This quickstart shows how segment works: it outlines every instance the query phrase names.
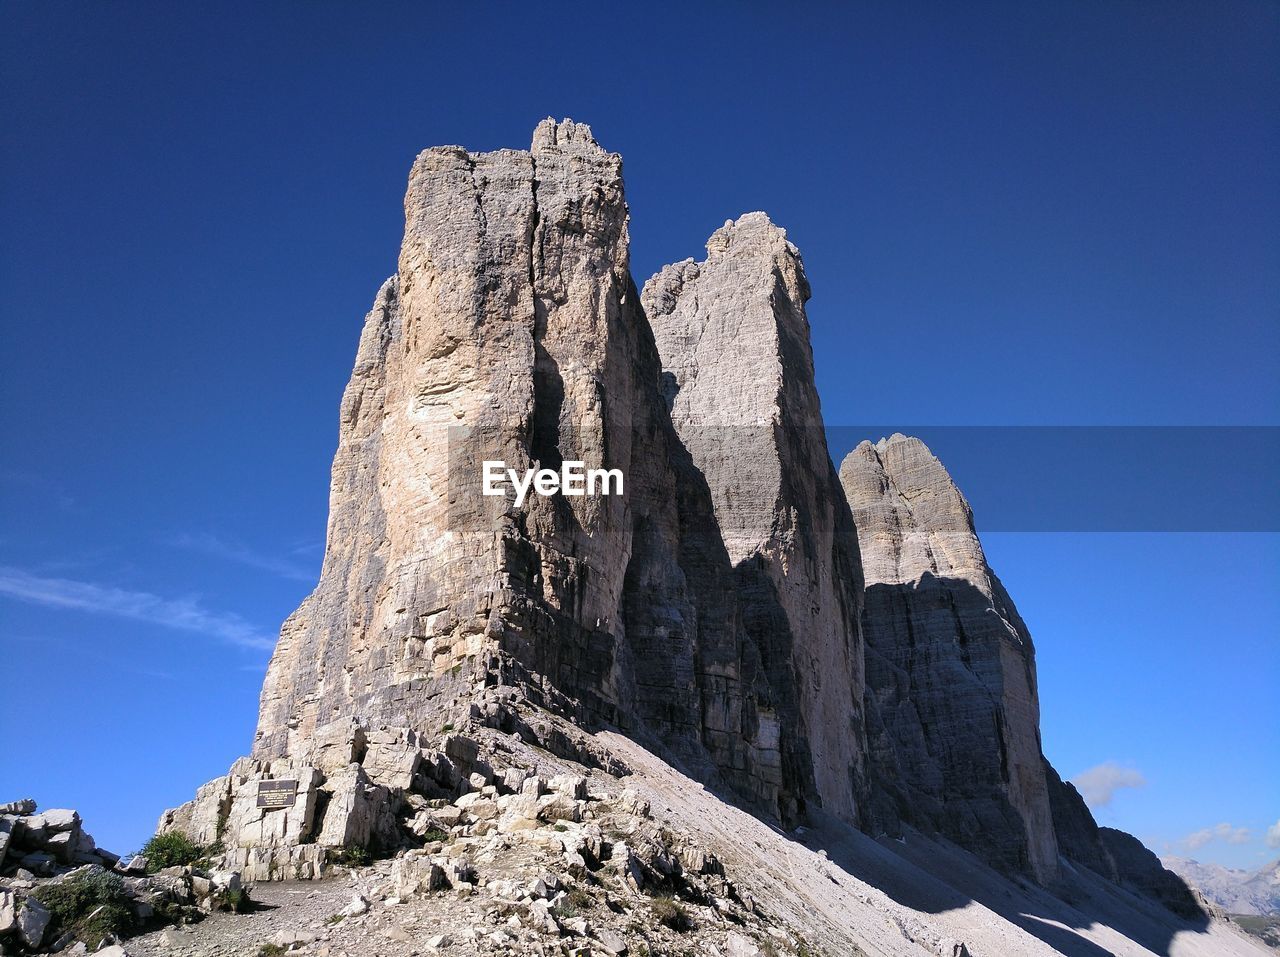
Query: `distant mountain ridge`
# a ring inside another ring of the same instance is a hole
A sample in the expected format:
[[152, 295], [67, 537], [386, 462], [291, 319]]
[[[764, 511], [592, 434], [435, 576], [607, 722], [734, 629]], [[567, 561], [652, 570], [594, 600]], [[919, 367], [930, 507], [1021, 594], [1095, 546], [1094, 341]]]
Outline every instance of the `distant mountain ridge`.
[[1193, 859], [1174, 856], [1162, 857], [1163, 865], [1197, 888], [1211, 902], [1232, 914], [1255, 915], [1280, 915], [1280, 858], [1272, 861], [1255, 871], [1235, 869], [1212, 863], [1202, 863]]

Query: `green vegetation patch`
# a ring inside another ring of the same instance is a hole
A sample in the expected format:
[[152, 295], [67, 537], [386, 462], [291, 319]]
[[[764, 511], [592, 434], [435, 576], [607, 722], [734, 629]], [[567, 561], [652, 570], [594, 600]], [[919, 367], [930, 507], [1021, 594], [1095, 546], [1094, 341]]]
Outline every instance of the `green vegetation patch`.
[[333, 855], [332, 862], [340, 866], [353, 867], [366, 867], [372, 863], [373, 855], [367, 847], [357, 846], [343, 847]]
[[679, 932], [683, 932], [693, 929], [694, 925], [693, 919], [685, 908], [674, 898], [667, 896], [655, 898], [652, 902], [652, 911], [658, 922], [672, 930]]
[[98, 949], [105, 939], [126, 937], [137, 929], [136, 917], [120, 877], [114, 873], [95, 868], [55, 883], [46, 884], [35, 891], [34, 895], [51, 913], [49, 940], [69, 931], [92, 951]]
[[140, 853], [147, 860], [147, 872], [153, 874], [167, 867], [190, 865], [200, 861], [209, 849], [192, 841], [185, 833], [175, 831], [154, 835], [146, 844]]

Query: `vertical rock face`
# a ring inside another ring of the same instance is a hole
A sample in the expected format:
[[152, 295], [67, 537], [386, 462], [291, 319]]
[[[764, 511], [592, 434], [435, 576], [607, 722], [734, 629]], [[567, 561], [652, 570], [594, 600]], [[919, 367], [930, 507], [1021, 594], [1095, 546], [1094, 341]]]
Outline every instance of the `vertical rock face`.
[[1047, 885], [1058, 875], [1061, 857], [1157, 901], [1184, 918], [1203, 919], [1205, 910], [1190, 889], [1135, 838], [1114, 829], [1099, 828], [1080, 794], [1042, 757], [1034, 653], [1028, 629], [986, 559], [975, 531], [969, 505], [940, 462], [918, 439], [896, 435], [875, 444], [863, 441], [843, 462], [839, 473], [857, 525], [866, 582], [864, 617], [870, 772], [877, 799], [897, 805], [890, 811], [926, 830], [937, 830], [1002, 869], [1025, 870]]
[[[697, 469], [705, 476], [735, 575], [746, 627], [761, 653], [779, 718], [785, 767], [810, 762], [818, 794], [827, 810], [857, 821], [865, 742], [862, 720], [861, 574], [855, 533], [825, 441], [804, 304], [810, 293], [798, 251], [764, 213], [750, 213], [716, 231], [708, 242], [705, 262], [686, 261], [664, 268], [646, 284], [642, 299], [657, 340], [672, 420]], [[790, 743], [808, 741], [808, 761]]]
[[[545, 121], [536, 129], [531, 150], [472, 154], [455, 146], [426, 150], [414, 164], [405, 201], [406, 227], [397, 276], [385, 283], [365, 324], [355, 370], [343, 401], [339, 450], [334, 463], [328, 543], [320, 585], [285, 625], [263, 689], [255, 758], [302, 754], [319, 729], [346, 718], [432, 728], [465, 709], [475, 688], [484, 683], [521, 684], [547, 705], [579, 718], [650, 729], [693, 757], [709, 757], [732, 784], [787, 814], [811, 791], [807, 743], [778, 718], [802, 698], [790, 683], [767, 678], [774, 648], [742, 623], [731, 566], [706, 484], [681, 446], [662, 398], [658, 354], [629, 271], [627, 220], [619, 157], [602, 149], [583, 125]], [[488, 459], [518, 470], [575, 461], [624, 473], [624, 496], [528, 496], [523, 505], [481, 494], [481, 463]]]
[[988, 566], [973, 526], [969, 506], [940, 463], [919, 440], [896, 435], [877, 444], [861, 443], [844, 461], [839, 472], [857, 527], [867, 585], [863, 622], [866, 644], [870, 750], [876, 776], [905, 819], [938, 830], [1002, 868], [1030, 870], [1041, 882], [1051, 881], [1057, 872], [1058, 850], [1040, 742], [1034, 654], [1030, 635], [1000, 582]]

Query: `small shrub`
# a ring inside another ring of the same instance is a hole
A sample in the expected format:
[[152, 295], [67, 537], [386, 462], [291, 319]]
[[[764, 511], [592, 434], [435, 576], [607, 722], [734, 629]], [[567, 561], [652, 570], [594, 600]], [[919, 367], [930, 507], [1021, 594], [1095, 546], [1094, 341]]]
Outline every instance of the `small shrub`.
[[449, 842], [451, 838], [449, 832], [436, 828], [430, 828], [422, 834], [422, 838], [425, 843], [442, 842]]
[[222, 892], [215, 901], [216, 908], [225, 912], [238, 913], [246, 913], [252, 908], [252, 902], [246, 889], [241, 888]]
[[136, 920], [122, 881], [118, 875], [102, 870], [94, 870], [60, 882], [44, 885], [33, 894], [51, 913], [50, 939], [69, 931], [91, 950], [96, 950], [106, 938], [122, 938], [136, 929]]
[[578, 910], [570, 904], [566, 900], [562, 900], [553, 907], [552, 911], [556, 917], [563, 919], [570, 919], [578, 916]]
[[198, 923], [204, 919], [206, 915], [197, 906], [165, 898], [154, 901], [152, 905], [154, 913], [151, 925], [173, 925]]
[[352, 846], [343, 848], [335, 854], [333, 860], [335, 864], [350, 867], [367, 867], [372, 861], [372, 855], [368, 848], [363, 846]]
[[193, 842], [185, 833], [175, 831], [154, 835], [146, 844], [140, 852], [147, 862], [147, 873], [155, 873], [164, 868], [192, 864], [200, 860], [205, 854], [207, 849]]
[[261, 946], [257, 953], [257, 957], [280, 957], [286, 953], [286, 949], [278, 944], [272, 943], [266, 943]]
[[593, 906], [595, 902], [594, 898], [582, 888], [574, 887], [567, 892], [565, 899], [569, 905], [577, 909], [587, 909]]
[[344, 919], [344, 915], [340, 913], [335, 913], [330, 915], [325, 919], [324, 923], [331, 926], [340, 922]]
[[451, 722], [447, 722], [442, 725], [441, 729], [441, 733], [448, 733], [454, 730], [454, 724]]
[[565, 824], [557, 822], [553, 825], [553, 829], [558, 832], [566, 832], [570, 829]]
[[689, 913], [674, 898], [667, 896], [655, 898], [652, 903], [652, 910], [659, 923], [677, 932], [684, 932], [692, 929], [694, 925]]

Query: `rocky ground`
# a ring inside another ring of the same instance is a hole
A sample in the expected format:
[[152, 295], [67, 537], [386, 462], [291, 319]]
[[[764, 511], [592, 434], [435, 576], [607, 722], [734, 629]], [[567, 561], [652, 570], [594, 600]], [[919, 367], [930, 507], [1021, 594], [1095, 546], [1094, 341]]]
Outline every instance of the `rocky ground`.
[[[830, 817], [815, 814], [809, 826], [788, 832], [735, 806], [633, 740], [608, 732], [581, 739], [574, 747], [587, 763], [556, 755], [518, 736], [478, 726], [466, 731], [490, 774], [477, 776], [458, 796], [405, 802], [403, 824], [416, 839], [383, 860], [338, 863], [321, 854], [322, 880], [258, 881], [248, 887], [252, 903], [243, 914], [198, 905], [207, 881], [199, 866], [171, 869], [146, 881], [167, 881], [196, 905], [174, 914], [181, 923], [130, 938], [109, 955], [196, 957], [300, 955], [323, 957], [407, 957], [414, 954], [719, 957], [925, 957], [1035, 957], [1062, 954], [1084, 957], [1244, 957], [1265, 952], [1223, 920], [1195, 926], [1087, 871], [1072, 869], [1051, 894], [1027, 880], [1008, 879], [953, 845], [909, 832], [903, 840], [874, 839]], [[88, 949], [66, 940], [63, 951], [85, 953]]]
[[206, 957], [274, 952], [275, 947], [323, 957], [406, 957], [417, 954], [697, 954], [748, 955], [786, 952], [787, 934], [759, 920], [736, 921], [710, 907], [681, 904], [691, 923], [681, 932], [662, 925], [658, 913], [667, 900], [637, 898], [608, 881], [586, 882], [554, 873], [544, 855], [507, 847], [510, 853], [481, 858], [492, 877], [481, 886], [399, 896], [394, 864], [385, 861], [320, 881], [265, 884], [255, 888], [256, 909], [244, 914], [216, 914], [197, 925], [153, 933], [127, 942], [128, 954]]

